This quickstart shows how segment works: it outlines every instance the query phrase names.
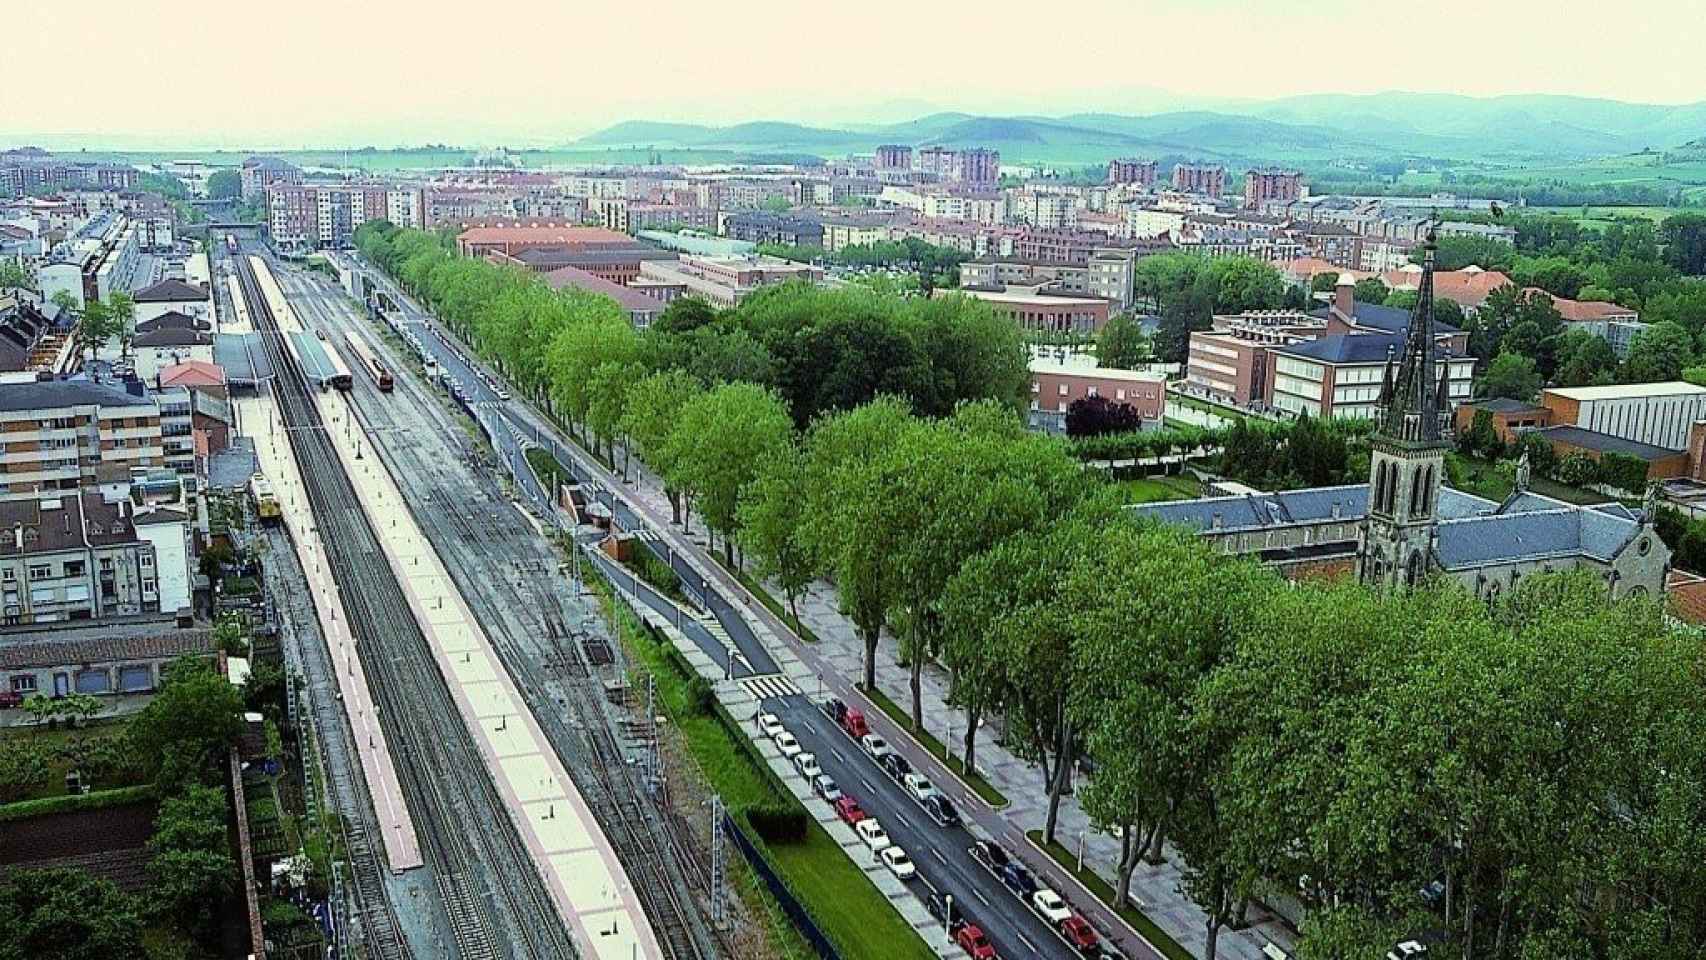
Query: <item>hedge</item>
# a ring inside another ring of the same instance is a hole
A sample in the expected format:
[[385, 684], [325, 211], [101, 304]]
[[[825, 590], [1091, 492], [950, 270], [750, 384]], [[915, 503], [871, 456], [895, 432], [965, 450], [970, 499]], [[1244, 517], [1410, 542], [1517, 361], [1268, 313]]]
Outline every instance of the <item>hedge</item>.
[[91, 792], [86, 794], [71, 794], [28, 800], [0, 806], [0, 822], [14, 821], [61, 813], [102, 809], [151, 801], [158, 795], [154, 784], [139, 785]]

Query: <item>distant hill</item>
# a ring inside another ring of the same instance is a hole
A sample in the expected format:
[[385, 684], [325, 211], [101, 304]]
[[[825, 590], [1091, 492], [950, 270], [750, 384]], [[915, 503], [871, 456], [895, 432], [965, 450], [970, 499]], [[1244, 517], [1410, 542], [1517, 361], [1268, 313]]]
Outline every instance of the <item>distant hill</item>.
[[1122, 153], [1167, 157], [1199, 157], [1230, 163], [1288, 163], [1304, 165], [1404, 157], [1507, 163], [1563, 163], [1680, 145], [1706, 136], [1706, 102], [1674, 106], [1555, 96], [1472, 97], [1394, 92], [1369, 95], [1315, 95], [1263, 101], [1240, 101], [1215, 110], [1191, 110], [1144, 114], [1091, 113], [1009, 116], [940, 112], [904, 122], [836, 129], [781, 122], [755, 122], [724, 126], [634, 121], [618, 124], [577, 141], [575, 147], [642, 147], [836, 155], [868, 151], [882, 143], [993, 147], [1012, 163], [1094, 163]]

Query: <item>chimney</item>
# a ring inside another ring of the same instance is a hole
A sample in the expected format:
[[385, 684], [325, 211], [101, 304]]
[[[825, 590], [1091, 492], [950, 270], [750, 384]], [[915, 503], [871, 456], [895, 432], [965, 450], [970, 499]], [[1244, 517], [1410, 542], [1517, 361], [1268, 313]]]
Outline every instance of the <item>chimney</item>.
[[1335, 520], [1341, 519], [1342, 514], [1341, 509], [1341, 505], [1339, 501], [1336, 500], [1332, 502], [1331, 509], [1331, 517]]
[[1334, 292], [1334, 309], [1347, 320], [1354, 316], [1354, 294], [1355, 280], [1347, 273], [1341, 273]]
[[1211, 524], [1211, 529], [1217, 531], [1223, 528], [1223, 516], [1220, 512], [1216, 512], [1212, 515]]

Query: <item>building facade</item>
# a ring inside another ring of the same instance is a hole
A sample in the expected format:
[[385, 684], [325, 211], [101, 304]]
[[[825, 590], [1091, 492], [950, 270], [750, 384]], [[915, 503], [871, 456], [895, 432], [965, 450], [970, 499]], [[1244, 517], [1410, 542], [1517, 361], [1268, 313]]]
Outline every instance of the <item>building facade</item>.
[[1302, 197], [1304, 193], [1303, 174], [1295, 170], [1257, 169], [1246, 172], [1244, 184], [1243, 206], [1247, 209], [1260, 209], [1271, 203], [1289, 203]]
[[135, 391], [84, 381], [59, 380], [0, 385], [0, 502], [54, 498], [69, 490], [127, 485], [134, 471], [164, 464], [160, 411], [155, 401], [144, 395], [139, 382]]
[[1205, 195], [1212, 198], [1217, 198], [1223, 195], [1225, 187], [1225, 168], [1219, 165], [1203, 164], [1178, 164], [1172, 170], [1172, 183], [1173, 189], [1184, 193]]

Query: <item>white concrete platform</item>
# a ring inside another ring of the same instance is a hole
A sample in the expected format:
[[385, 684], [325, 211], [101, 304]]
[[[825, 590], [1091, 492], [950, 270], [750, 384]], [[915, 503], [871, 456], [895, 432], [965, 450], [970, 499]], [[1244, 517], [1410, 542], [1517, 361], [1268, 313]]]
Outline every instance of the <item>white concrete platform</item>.
[[271, 397], [237, 398], [238, 431], [254, 440], [262, 471], [271, 481], [308, 584], [320, 625], [332, 655], [343, 708], [355, 738], [359, 761], [382, 831], [387, 862], [395, 873], [423, 865], [419, 842], [357, 650], [358, 641], [349, 628], [349, 618], [325, 558], [326, 552], [318, 534], [300, 473]]

